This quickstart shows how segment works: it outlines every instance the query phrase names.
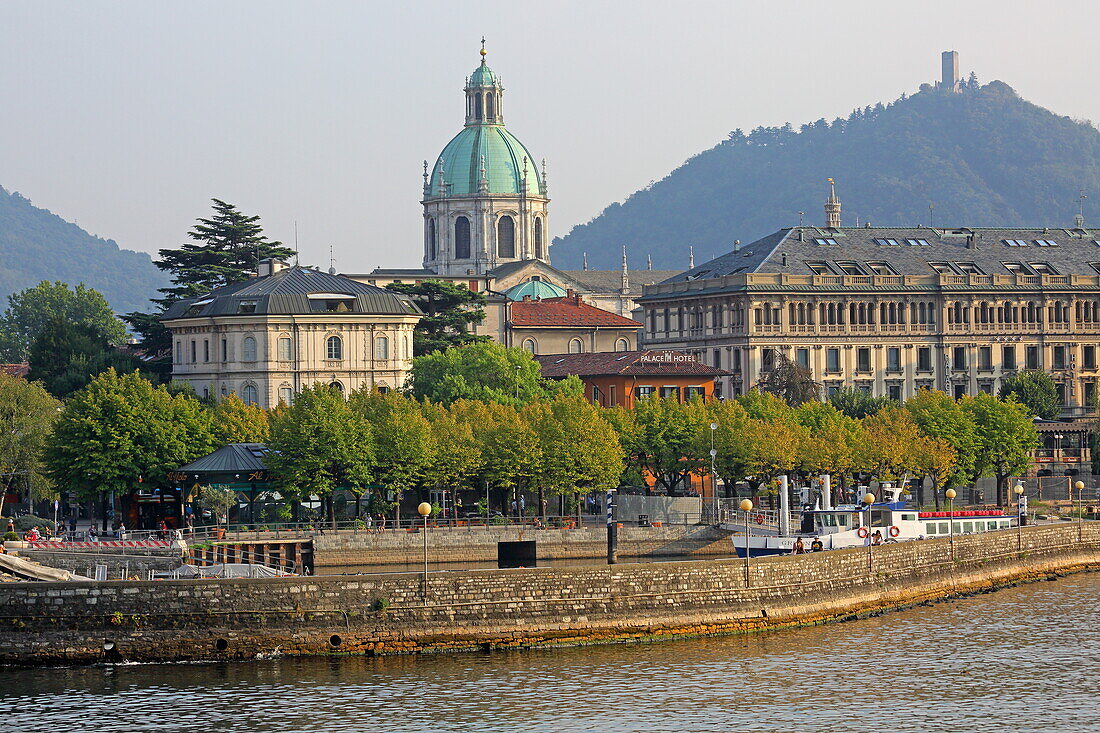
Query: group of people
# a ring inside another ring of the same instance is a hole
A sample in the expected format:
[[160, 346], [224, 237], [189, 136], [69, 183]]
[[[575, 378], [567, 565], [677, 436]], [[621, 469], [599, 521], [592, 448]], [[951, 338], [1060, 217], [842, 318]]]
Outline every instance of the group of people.
[[807, 549], [801, 537], [798, 537], [793, 546], [791, 554], [804, 554], [808, 552], [821, 552], [824, 548], [820, 538], [815, 537], [812, 541], [808, 550]]

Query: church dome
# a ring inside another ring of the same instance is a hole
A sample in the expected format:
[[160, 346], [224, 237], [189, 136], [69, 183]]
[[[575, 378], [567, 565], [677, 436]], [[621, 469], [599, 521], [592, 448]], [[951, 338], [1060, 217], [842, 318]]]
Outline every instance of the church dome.
[[429, 189], [432, 196], [440, 195], [440, 175], [447, 186], [446, 194], [450, 196], [477, 195], [479, 191], [482, 163], [484, 159], [485, 177], [489, 194], [518, 194], [522, 192], [524, 162], [526, 158], [528, 195], [544, 196], [543, 183], [532, 155], [521, 142], [501, 125], [472, 125], [464, 128], [445, 146], [432, 172]]
[[529, 297], [534, 300], [560, 297], [564, 297], [568, 294], [566, 290], [555, 284], [541, 280], [529, 280], [509, 288], [504, 294], [508, 298], [513, 301], [522, 301], [524, 297]]
[[468, 87], [491, 87], [496, 86], [499, 82], [494, 72], [484, 62], [470, 75]]

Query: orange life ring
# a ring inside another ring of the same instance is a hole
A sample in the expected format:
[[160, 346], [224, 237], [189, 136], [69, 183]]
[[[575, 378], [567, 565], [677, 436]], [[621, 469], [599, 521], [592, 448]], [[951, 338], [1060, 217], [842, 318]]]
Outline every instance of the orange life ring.
[[888, 531], [890, 537], [898, 537], [900, 534], [900, 528], [896, 526], [891, 526]]
[[865, 527], [860, 527], [857, 531], [857, 535], [861, 538], [867, 538], [869, 534], [869, 530]]
[[758, 514], [756, 515], [755, 516], [755, 522], [760, 525], [764, 524], [765, 518], [763, 514]]

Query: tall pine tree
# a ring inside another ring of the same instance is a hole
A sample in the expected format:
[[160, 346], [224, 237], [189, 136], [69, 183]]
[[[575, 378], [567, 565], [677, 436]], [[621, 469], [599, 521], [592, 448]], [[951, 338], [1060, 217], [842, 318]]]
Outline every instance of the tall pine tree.
[[[244, 214], [234, 205], [215, 198], [213, 202], [214, 214], [209, 218], [200, 218], [188, 234], [192, 241], [176, 249], [160, 249], [156, 266], [172, 275], [172, 285], [159, 290], [165, 296], [155, 301], [163, 310], [178, 299], [202, 296], [214, 289], [247, 279], [255, 271], [259, 261], [268, 258], [285, 259], [294, 254], [294, 250], [277, 241], [271, 241], [264, 235], [259, 216]], [[141, 337], [140, 345], [146, 352], [158, 374], [166, 381], [170, 372], [171, 336], [159, 320], [159, 313], [133, 312], [123, 318]]]

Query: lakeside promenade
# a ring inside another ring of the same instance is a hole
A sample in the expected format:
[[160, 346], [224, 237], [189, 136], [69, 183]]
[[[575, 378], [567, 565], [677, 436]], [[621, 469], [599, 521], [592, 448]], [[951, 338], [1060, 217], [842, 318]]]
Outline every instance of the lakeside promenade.
[[1082, 522], [796, 556], [690, 562], [634, 563], [626, 565], [472, 571], [459, 573], [414, 573], [274, 579], [32, 584], [10, 584], [0, 589], [0, 662], [26, 664], [116, 661], [171, 661], [254, 658], [267, 655], [391, 654], [588, 644], [742, 632], [837, 621], [1055, 575], [1100, 567], [1100, 522]]

